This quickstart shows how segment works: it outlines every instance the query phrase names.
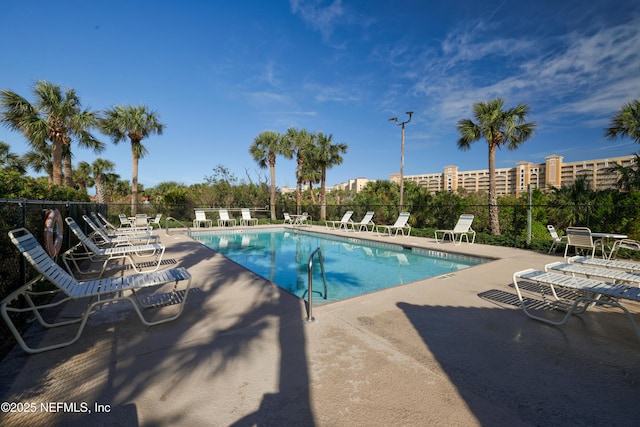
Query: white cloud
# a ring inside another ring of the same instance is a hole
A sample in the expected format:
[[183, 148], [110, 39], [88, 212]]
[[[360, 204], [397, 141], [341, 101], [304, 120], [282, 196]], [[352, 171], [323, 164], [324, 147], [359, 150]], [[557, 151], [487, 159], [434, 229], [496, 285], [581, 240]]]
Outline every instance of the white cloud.
[[245, 95], [250, 104], [257, 108], [269, 110], [276, 106], [282, 107], [283, 106], [289, 106], [293, 104], [292, 99], [288, 95], [279, 93], [264, 91], [256, 91], [254, 92], [247, 92]]
[[317, 102], [357, 102], [361, 99], [362, 95], [359, 88], [356, 84], [350, 85], [347, 84], [343, 85], [326, 85], [318, 83], [305, 83], [304, 88], [305, 92], [309, 93]]
[[327, 4], [321, 0], [290, 0], [290, 4], [292, 12], [297, 15], [308, 25], [314, 30], [321, 33], [325, 41], [330, 39], [338, 20], [343, 16], [344, 12], [341, 0], [334, 0]]
[[[640, 19], [623, 24], [599, 29], [583, 28], [565, 36], [541, 38], [525, 34], [518, 38], [501, 38], [499, 32], [481, 23], [464, 30], [449, 33], [437, 51], [431, 45], [419, 53], [412, 53], [403, 48], [385, 47], [387, 63], [393, 67], [404, 62], [413, 64], [413, 72], [405, 75], [416, 75], [413, 86], [413, 96], [427, 104], [425, 108], [433, 118], [442, 121], [444, 126], [450, 126], [451, 122], [469, 115], [473, 103], [497, 97], [504, 98], [508, 106], [524, 102], [539, 109], [537, 113], [550, 123], [578, 114], [590, 115], [589, 120], [594, 120], [594, 116], [609, 116], [622, 105], [640, 94], [640, 49]], [[400, 55], [413, 55], [402, 62], [397, 59]]]

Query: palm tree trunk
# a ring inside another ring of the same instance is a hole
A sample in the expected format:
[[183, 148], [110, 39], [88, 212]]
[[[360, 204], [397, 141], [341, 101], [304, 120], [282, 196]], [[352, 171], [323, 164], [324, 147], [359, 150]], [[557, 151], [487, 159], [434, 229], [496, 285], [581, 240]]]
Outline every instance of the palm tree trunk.
[[322, 167], [320, 195], [321, 203], [320, 220], [322, 221], [326, 220], [326, 168]]
[[270, 200], [271, 220], [277, 220], [276, 213], [276, 195], [275, 172], [275, 164], [271, 162], [270, 163]]
[[496, 178], [495, 173], [495, 166], [496, 144], [490, 144], [489, 149], [489, 206], [490, 226], [492, 235], [500, 235], [499, 216], [499, 209], [497, 203]]
[[104, 203], [105, 201], [105, 195], [103, 179], [103, 175], [100, 175], [95, 178], [96, 194], [96, 199], [97, 203]]
[[315, 197], [315, 193], [314, 195], [312, 184], [313, 186], [313, 181], [309, 181], [309, 190], [312, 202], [312, 205], [316, 205], [317, 203]]
[[300, 215], [301, 213], [302, 193], [302, 184], [303, 184], [301, 180], [299, 180], [297, 184], [296, 195], [296, 214]]
[[303, 159], [298, 155], [297, 168], [297, 175], [296, 198], [296, 205], [297, 207], [296, 214], [300, 215], [301, 213], [302, 190], [303, 179], [302, 176], [302, 169]]
[[134, 216], [137, 214], [137, 208], [138, 186], [138, 156], [133, 152], [132, 175], [132, 186], [131, 209], [131, 215]]
[[67, 187], [72, 188], [73, 186], [73, 176], [72, 163], [71, 156], [69, 155], [64, 157], [63, 161], [64, 175], [64, 185]]
[[54, 185], [62, 185], [62, 151], [63, 149], [61, 141], [54, 139], [52, 141], [52, 177]]

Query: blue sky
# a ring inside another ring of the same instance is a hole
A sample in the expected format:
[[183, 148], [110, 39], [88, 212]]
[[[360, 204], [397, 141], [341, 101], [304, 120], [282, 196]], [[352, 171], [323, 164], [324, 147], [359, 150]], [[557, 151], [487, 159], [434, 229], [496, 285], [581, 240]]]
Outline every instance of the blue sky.
[[[406, 120], [405, 111], [414, 111], [413, 120], [405, 127], [405, 175], [441, 172], [446, 165], [455, 164], [462, 170], [487, 169], [487, 148], [484, 139], [473, 144], [471, 151], [457, 149], [457, 120], [472, 117], [472, 104], [502, 96], [508, 108], [526, 102], [531, 108], [530, 120], [538, 123], [536, 135], [516, 151], [498, 151], [497, 167], [511, 167], [521, 160], [542, 163], [548, 154], [558, 154], [571, 161], [630, 155], [639, 148], [629, 140], [605, 141], [602, 131], [623, 104], [640, 97], [640, 3], [636, 0], [593, 0], [481, 1], [365, 0], [121, 1], [50, 1], [10, 0], [3, 3], [3, 21], [0, 27], [0, 88], [13, 90], [33, 102], [32, 87], [39, 78], [76, 90], [85, 107], [100, 110], [119, 104], [145, 104], [160, 115], [166, 132], [143, 141], [150, 153], [140, 161], [140, 183], [149, 188], [162, 182], [201, 183], [219, 164], [228, 168], [238, 179], [268, 179], [268, 171], [259, 169], [247, 150], [257, 135], [266, 130], [285, 132], [290, 126], [333, 135], [334, 142], [349, 145], [342, 164], [328, 171], [329, 186], [353, 178], [386, 179], [400, 168], [400, 127], [386, 120], [394, 115]], [[114, 144], [96, 132], [107, 144], [107, 150], [97, 156], [113, 161], [121, 178], [131, 180], [131, 156], [129, 143]], [[295, 186], [295, 161], [277, 158], [276, 177], [278, 186]], [[9, 143], [13, 152], [24, 154], [29, 148], [21, 135], [2, 127], [0, 140]], [[96, 156], [92, 151], [74, 149], [74, 161], [92, 161]]]

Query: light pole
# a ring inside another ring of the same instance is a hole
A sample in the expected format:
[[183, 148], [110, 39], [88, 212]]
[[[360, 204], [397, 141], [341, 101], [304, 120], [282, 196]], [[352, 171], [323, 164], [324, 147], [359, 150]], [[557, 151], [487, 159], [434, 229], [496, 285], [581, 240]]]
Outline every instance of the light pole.
[[403, 209], [403, 195], [404, 183], [403, 185], [404, 179], [404, 145], [405, 125], [411, 121], [412, 116], [413, 112], [410, 111], [405, 113], [410, 117], [406, 121], [399, 123], [397, 117], [393, 117], [388, 119], [390, 121], [395, 121], [396, 125], [401, 126], [401, 156], [400, 179], [400, 211], [404, 210]]

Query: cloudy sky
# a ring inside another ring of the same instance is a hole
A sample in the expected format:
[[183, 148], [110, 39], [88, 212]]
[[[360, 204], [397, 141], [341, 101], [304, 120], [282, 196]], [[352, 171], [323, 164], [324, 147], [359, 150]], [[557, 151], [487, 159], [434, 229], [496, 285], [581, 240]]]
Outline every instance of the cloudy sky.
[[[406, 121], [406, 111], [415, 112], [405, 134], [405, 175], [440, 172], [451, 163], [463, 170], [487, 169], [486, 141], [479, 141], [464, 153], [457, 148], [456, 121], [472, 117], [472, 104], [501, 96], [509, 108], [525, 102], [531, 109], [530, 120], [537, 122], [537, 134], [516, 151], [501, 150], [497, 158], [497, 167], [512, 167], [521, 159], [541, 164], [549, 154], [560, 154], [568, 161], [624, 156], [639, 150], [631, 140], [607, 141], [602, 134], [611, 117], [627, 102], [640, 98], [640, 3], [635, 0], [606, 1], [538, 0], [534, 2], [458, 0], [440, 1], [410, 0], [364, 0], [122, 1], [50, 1], [10, 0], [3, 3], [3, 23], [1, 27], [0, 88], [13, 90], [33, 102], [32, 85], [40, 79], [75, 89], [85, 106], [100, 111], [115, 105], [144, 104], [158, 113], [166, 127], [164, 134], [142, 141], [150, 153], [140, 161], [140, 181], [146, 188], [171, 180], [189, 185], [202, 182], [221, 164], [240, 179], [267, 179], [268, 171], [260, 170], [247, 151], [256, 136], [266, 130], [285, 132], [290, 126], [333, 135], [333, 142], [349, 145], [342, 164], [328, 171], [329, 186], [353, 178], [386, 179], [400, 169], [401, 128], [387, 119], [393, 116]], [[114, 144], [98, 133], [108, 146], [100, 155], [76, 147], [73, 161], [92, 161], [98, 156], [113, 161], [122, 179], [131, 179], [131, 155], [128, 143]], [[278, 186], [295, 186], [295, 162], [278, 157], [276, 173]], [[13, 152], [23, 154], [30, 148], [22, 136], [4, 127], [0, 129], [0, 140], [9, 143]]]

